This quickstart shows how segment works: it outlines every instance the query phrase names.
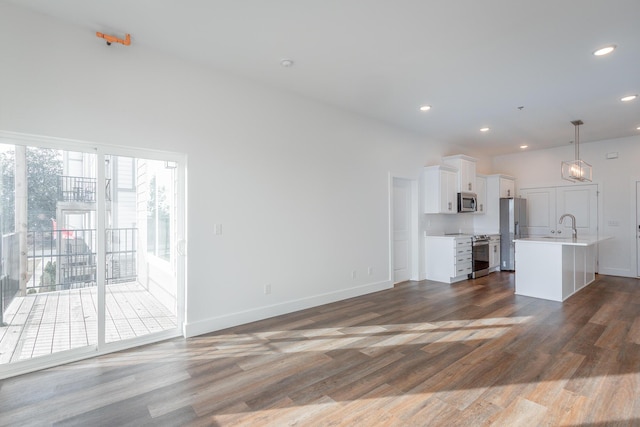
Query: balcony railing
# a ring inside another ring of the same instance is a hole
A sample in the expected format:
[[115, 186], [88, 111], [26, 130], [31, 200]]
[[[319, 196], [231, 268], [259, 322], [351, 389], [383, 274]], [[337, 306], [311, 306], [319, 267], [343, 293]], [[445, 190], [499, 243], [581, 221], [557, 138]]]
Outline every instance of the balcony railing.
[[[28, 270], [31, 277], [27, 285], [27, 292], [41, 292], [45, 290], [60, 290], [96, 286], [96, 229], [81, 229], [67, 230], [63, 229], [54, 231], [40, 232], [29, 232]], [[137, 280], [136, 260], [137, 228], [120, 228], [118, 229], [107, 229], [106, 252], [107, 263], [106, 268], [106, 284]]]
[[[96, 203], [96, 192], [97, 182], [95, 178], [80, 177], [72, 176], [58, 176], [58, 201], [73, 202]], [[107, 178], [105, 186], [106, 200], [111, 201], [111, 180]]]

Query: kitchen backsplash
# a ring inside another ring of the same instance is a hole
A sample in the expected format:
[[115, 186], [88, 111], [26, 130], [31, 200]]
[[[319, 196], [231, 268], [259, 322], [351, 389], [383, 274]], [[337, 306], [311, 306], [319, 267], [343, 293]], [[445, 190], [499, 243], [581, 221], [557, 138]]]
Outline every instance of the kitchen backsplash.
[[421, 216], [423, 221], [422, 228], [425, 235], [436, 235], [452, 233], [459, 233], [474, 234], [474, 227], [473, 214], [456, 214], [452, 215], [448, 214], [425, 214]]

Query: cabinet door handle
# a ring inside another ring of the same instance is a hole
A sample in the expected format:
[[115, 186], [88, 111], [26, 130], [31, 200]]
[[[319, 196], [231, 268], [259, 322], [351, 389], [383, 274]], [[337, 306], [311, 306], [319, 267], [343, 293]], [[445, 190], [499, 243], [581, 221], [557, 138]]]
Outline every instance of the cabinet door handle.
[[471, 191], [472, 189], [472, 184], [470, 181], [468, 184], [468, 190]]
[[508, 189], [507, 192], [508, 197], [510, 197], [511, 196], [510, 189]]
[[448, 202], [448, 210], [451, 211], [452, 209], [452, 202]]
[[482, 213], [483, 209], [483, 204], [480, 204], [480, 210]]

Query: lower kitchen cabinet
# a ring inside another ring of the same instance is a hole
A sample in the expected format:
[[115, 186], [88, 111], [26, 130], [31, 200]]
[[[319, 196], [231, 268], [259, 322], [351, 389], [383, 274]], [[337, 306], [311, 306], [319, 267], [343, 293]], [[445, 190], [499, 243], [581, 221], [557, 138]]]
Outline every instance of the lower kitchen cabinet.
[[489, 267], [490, 271], [496, 271], [500, 270], [500, 235], [489, 235]]
[[471, 236], [427, 236], [425, 240], [426, 272], [426, 279], [437, 281], [448, 283], [452, 283], [467, 279], [468, 275], [472, 273], [472, 251]]

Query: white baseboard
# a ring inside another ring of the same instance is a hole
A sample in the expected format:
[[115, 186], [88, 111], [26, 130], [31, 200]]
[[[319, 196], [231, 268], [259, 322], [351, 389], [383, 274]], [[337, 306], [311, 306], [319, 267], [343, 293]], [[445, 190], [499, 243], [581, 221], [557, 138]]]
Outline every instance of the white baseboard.
[[232, 327], [272, 317], [342, 300], [392, 288], [393, 284], [390, 280], [350, 288], [309, 297], [256, 308], [239, 312], [213, 317], [198, 321], [184, 324], [183, 331], [185, 337], [191, 337]]
[[628, 277], [633, 278], [637, 277], [636, 272], [628, 269], [612, 268], [608, 268], [600, 266], [599, 269], [598, 274], [624, 277]]

